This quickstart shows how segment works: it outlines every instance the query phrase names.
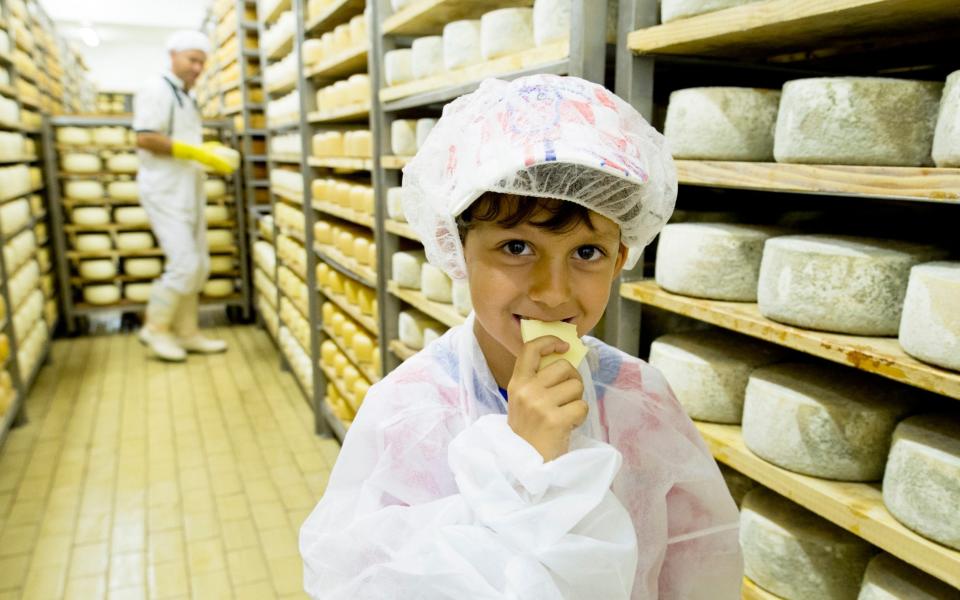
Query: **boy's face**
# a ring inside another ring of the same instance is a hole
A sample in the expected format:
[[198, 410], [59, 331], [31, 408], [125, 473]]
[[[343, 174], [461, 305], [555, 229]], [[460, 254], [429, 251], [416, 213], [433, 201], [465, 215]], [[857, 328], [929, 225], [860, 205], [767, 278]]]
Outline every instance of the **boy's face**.
[[[482, 347], [490, 347], [485, 342], [494, 341], [517, 357], [523, 345], [520, 332], [520, 318], [530, 318], [545, 321], [564, 321], [574, 323], [580, 336], [584, 335], [598, 323], [608, 302], [612, 282], [622, 268], [628, 250], [620, 242], [620, 229], [616, 223], [596, 213], [590, 213], [592, 227], [580, 221], [572, 229], [560, 233], [537, 227], [528, 221], [510, 229], [494, 222], [477, 222], [467, 233], [464, 240], [464, 250], [472, 301], [478, 324], [478, 336], [491, 338], [480, 340]], [[541, 215], [535, 213], [529, 221], [542, 221]]]

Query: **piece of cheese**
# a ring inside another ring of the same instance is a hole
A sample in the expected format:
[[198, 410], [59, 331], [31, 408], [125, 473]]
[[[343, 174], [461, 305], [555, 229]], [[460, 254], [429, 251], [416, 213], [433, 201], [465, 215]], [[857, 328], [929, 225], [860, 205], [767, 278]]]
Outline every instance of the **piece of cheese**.
[[443, 53], [444, 65], [447, 70], [453, 70], [479, 63], [483, 60], [480, 49], [481, 25], [480, 20], [460, 20], [451, 22], [444, 26], [442, 35], [443, 41]]
[[546, 322], [530, 319], [523, 319], [520, 323], [522, 342], [527, 343], [535, 339], [545, 336], [554, 336], [567, 343], [569, 347], [566, 352], [552, 354], [541, 358], [538, 370], [542, 369], [558, 360], [563, 359], [567, 360], [574, 368], [578, 368], [581, 362], [587, 353], [587, 349], [578, 335], [576, 325], [571, 323], [561, 322]]
[[780, 101], [780, 92], [776, 90], [738, 87], [703, 87], [678, 90], [671, 93], [664, 128], [667, 146], [674, 158], [704, 160], [773, 161], [774, 133]]
[[448, 304], [452, 302], [452, 282], [449, 276], [441, 270], [428, 262], [424, 262], [421, 267], [420, 283], [420, 287], [424, 296], [429, 300]]
[[443, 48], [443, 38], [439, 36], [425, 36], [414, 39], [411, 46], [411, 70], [413, 79], [420, 79], [436, 75], [444, 71]]
[[232, 231], [228, 229], [208, 229], [206, 232], [206, 238], [208, 247], [215, 248], [222, 248], [232, 246], [234, 241]]
[[932, 158], [937, 167], [960, 167], [960, 71], [954, 71], [947, 78], [940, 104], [939, 111], [932, 149]]
[[341, 338], [341, 332], [343, 325], [347, 322], [347, 318], [343, 313], [337, 312], [333, 316], [330, 322], [330, 328], [333, 333], [334, 337]]
[[81, 252], [89, 252], [110, 250], [112, 247], [111, 237], [107, 234], [82, 234], [76, 236], [75, 240], [74, 249]]
[[222, 273], [228, 273], [234, 271], [234, 260], [232, 256], [225, 255], [210, 256], [210, 271], [215, 274]]
[[76, 207], [71, 213], [71, 219], [74, 224], [81, 225], [101, 225], [110, 223], [110, 214], [107, 209], [100, 207]]
[[750, 376], [746, 389], [743, 411], [742, 432], [744, 444], [762, 459], [794, 472], [841, 481], [877, 481], [882, 477], [891, 437], [897, 422], [909, 412], [912, 403], [918, 400], [911, 389], [849, 368], [825, 363], [783, 363], [757, 369]]
[[345, 320], [340, 329], [340, 339], [344, 346], [349, 348], [354, 336], [358, 333], [359, 329], [355, 323], [349, 319]]
[[399, 185], [395, 187], [392, 187], [387, 190], [387, 210], [389, 218], [397, 221], [406, 222], [406, 218], [403, 211], [402, 202], [402, 189]]
[[134, 302], [146, 302], [149, 300], [152, 288], [152, 283], [130, 283], [125, 285], [123, 291], [125, 299]]
[[104, 186], [98, 181], [91, 181], [80, 180], [76, 181], [67, 181], [64, 188], [66, 197], [79, 200], [94, 200], [104, 198]]
[[211, 279], [203, 286], [202, 293], [205, 297], [218, 298], [225, 297], [232, 294], [234, 290], [234, 282], [230, 279]]
[[207, 200], [217, 200], [223, 198], [226, 193], [226, 183], [220, 179], [209, 179], [204, 182], [204, 191]]
[[139, 196], [138, 184], [134, 181], [114, 181], [107, 184], [107, 195], [111, 198], [117, 200], [137, 200]]
[[740, 423], [743, 411], [744, 396], [750, 374], [757, 368], [777, 362], [785, 356], [785, 352], [777, 347], [744, 336], [717, 330], [708, 330], [663, 335], [651, 344], [649, 362], [664, 375], [684, 409], [692, 419], [712, 422], [732, 424]]
[[430, 133], [436, 125], [438, 119], [430, 118], [421, 118], [416, 120], [416, 147], [418, 151], [424, 144]]
[[130, 225], [146, 225], [150, 222], [146, 211], [141, 207], [124, 207], [116, 208], [114, 212], [114, 220], [116, 223]]
[[345, 370], [350, 365], [349, 361], [346, 356], [341, 353], [338, 348], [338, 352], [334, 358], [334, 363], [333, 367], [337, 376], [342, 378]]
[[373, 305], [375, 301], [375, 295], [371, 289], [364, 287], [360, 287], [357, 292], [357, 304], [362, 314], [370, 316], [374, 315]]
[[155, 242], [152, 234], [145, 232], [122, 232], [117, 234], [117, 248], [123, 250], [145, 250], [155, 247]]
[[57, 141], [62, 144], [67, 145], [89, 145], [91, 142], [91, 133], [89, 129], [77, 127], [61, 127], [57, 129]]
[[945, 413], [914, 416], [901, 422], [895, 430], [883, 483], [883, 501], [890, 513], [901, 523], [923, 536], [956, 550], [960, 550], [960, 491], [960, 418], [955, 414]]
[[96, 127], [92, 133], [92, 142], [97, 145], [106, 146], [121, 146], [126, 144], [127, 138], [127, 129], [123, 127]]
[[163, 263], [161, 259], [157, 258], [133, 258], [124, 260], [124, 274], [135, 277], [151, 278], [159, 276], [163, 269]]
[[415, 154], [417, 150], [416, 137], [416, 120], [410, 119], [397, 119], [392, 122], [391, 127], [391, 149], [393, 154], [401, 156], [411, 156]]
[[881, 553], [873, 558], [868, 565], [863, 579], [857, 600], [944, 600], [960, 598], [960, 592], [945, 583], [886, 553]]
[[858, 335], [895, 336], [898, 331], [902, 307], [910, 270], [914, 265], [943, 257], [944, 253], [932, 247], [896, 241], [844, 236], [800, 235], [771, 238], [765, 243], [759, 278], [757, 298], [761, 314], [773, 320], [802, 327]]
[[537, 47], [564, 40], [569, 38], [571, 29], [571, 2], [567, 0], [535, 0], [533, 7], [533, 34], [535, 43]]
[[369, 252], [370, 240], [363, 237], [356, 237], [353, 242], [352, 254], [360, 264], [369, 265]]
[[214, 205], [209, 205], [204, 207], [205, 219], [209, 222], [221, 222], [228, 221], [230, 216], [228, 208], [226, 206]]
[[63, 156], [61, 163], [62, 170], [68, 173], [96, 173], [102, 171], [102, 161], [97, 155], [84, 153], [70, 153]]
[[421, 289], [421, 266], [426, 263], [425, 251], [404, 251], [394, 253], [391, 260], [392, 268], [392, 278], [400, 287], [412, 289]]
[[324, 245], [332, 245], [333, 243], [332, 225], [327, 221], [317, 221], [314, 225], [314, 237], [317, 243]]
[[84, 286], [83, 290], [83, 296], [86, 303], [97, 305], [107, 305], [116, 303], [121, 298], [121, 291], [118, 285], [112, 285], [105, 284], [99, 285]]
[[669, 22], [680, 19], [750, 3], [759, 0], [662, 0], [661, 7], [661, 18], [663, 23]]
[[452, 281], [452, 302], [455, 309], [461, 316], [467, 316], [473, 309], [468, 280], [464, 279], [457, 279]]
[[371, 337], [363, 332], [356, 332], [350, 341], [352, 349], [359, 362], [363, 364], [368, 364], [372, 362], [374, 345]]
[[388, 86], [398, 85], [409, 81], [413, 78], [412, 69], [412, 50], [408, 49], [397, 49], [385, 53], [384, 57], [385, 77]]
[[421, 350], [425, 347], [424, 334], [425, 329], [429, 327], [439, 327], [435, 320], [417, 311], [409, 310], [405, 310], [399, 312], [398, 323], [398, 335], [401, 342], [410, 348], [416, 350]]
[[944, 262], [921, 263], [911, 269], [899, 329], [899, 342], [907, 353], [922, 361], [946, 368], [960, 371], [960, 261]]
[[321, 345], [321, 362], [326, 366], [332, 368], [334, 363], [334, 360], [339, 351], [335, 343], [331, 340], [325, 340]]
[[914, 166], [932, 165], [931, 151], [942, 87], [941, 83], [876, 77], [833, 77], [791, 80], [784, 84], [775, 134], [774, 156], [778, 162], [824, 164]]
[[533, 23], [533, 8], [502, 8], [485, 13], [481, 18], [481, 55], [484, 60], [489, 60], [528, 49], [534, 46]]
[[122, 153], [110, 157], [107, 161], [107, 168], [110, 172], [117, 173], [135, 173], [138, 169], [138, 160], [136, 155], [131, 153]]
[[759, 487], [745, 495], [741, 509], [740, 538], [743, 554], [745, 575], [760, 587], [782, 598], [829, 600], [852, 600], [857, 596], [861, 580], [869, 561], [876, 552], [872, 545], [783, 497], [765, 488]]

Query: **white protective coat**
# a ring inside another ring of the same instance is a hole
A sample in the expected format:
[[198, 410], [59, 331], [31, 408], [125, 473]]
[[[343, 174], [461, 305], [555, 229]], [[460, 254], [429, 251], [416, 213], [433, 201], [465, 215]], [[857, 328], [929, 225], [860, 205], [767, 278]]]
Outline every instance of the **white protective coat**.
[[[199, 165], [191, 161], [181, 160], [138, 149], [139, 167], [137, 178], [141, 204], [147, 213], [153, 230], [166, 257], [165, 269], [160, 281], [165, 287], [181, 294], [199, 293], [209, 274], [209, 256], [206, 242], [205, 195], [203, 190], [204, 172]], [[193, 96], [182, 89], [182, 81], [169, 72], [146, 81], [135, 97], [133, 126], [136, 132], [156, 132], [188, 144], [200, 144], [202, 140], [202, 120]]]
[[714, 460], [658, 370], [593, 338], [583, 338], [590, 351], [580, 367], [590, 411], [587, 421], [572, 435], [570, 452], [546, 464], [537, 451], [511, 430], [506, 420], [507, 409], [473, 333], [473, 315], [371, 387], [349, 432], [323, 498], [300, 530], [300, 548], [305, 564], [305, 589], [312, 597], [327, 599], [595, 599], [637, 599], [732, 600], [739, 597], [742, 572], [737, 510]]

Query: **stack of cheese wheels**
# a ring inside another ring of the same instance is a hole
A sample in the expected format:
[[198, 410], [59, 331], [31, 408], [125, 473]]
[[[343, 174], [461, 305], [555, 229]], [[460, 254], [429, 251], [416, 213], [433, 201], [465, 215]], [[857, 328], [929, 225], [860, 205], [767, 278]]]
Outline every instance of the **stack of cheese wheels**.
[[939, 113], [932, 148], [932, 158], [937, 167], [960, 167], [960, 71], [955, 71], [948, 76], [940, 104]]
[[798, 473], [842, 481], [876, 481], [882, 478], [891, 436], [898, 421], [908, 413], [915, 398], [910, 389], [849, 368], [831, 364], [784, 363], [757, 369], [750, 376], [744, 400], [742, 431], [744, 445], [764, 460]]
[[746, 494], [741, 507], [740, 540], [743, 553], [745, 575], [762, 588], [784, 599], [852, 600], [857, 597], [861, 580], [868, 563], [876, 551], [870, 544], [768, 489], [759, 487]]
[[436, 75], [444, 71], [443, 48], [443, 38], [439, 36], [425, 36], [414, 39], [411, 46], [411, 75], [413, 79], [420, 79]]
[[421, 275], [422, 265], [426, 263], [425, 251], [412, 250], [393, 253], [392, 259], [392, 279], [401, 287], [419, 290], [421, 287]]
[[732, 87], [704, 87], [674, 91], [670, 96], [664, 131], [670, 153], [677, 159], [756, 161], [773, 161], [774, 133], [780, 101], [780, 92], [776, 90]]
[[686, 295], [721, 300], [754, 302], [757, 298], [757, 285], [765, 242], [771, 237], [785, 233], [785, 230], [770, 227], [719, 223], [680, 223], [667, 225], [661, 232], [656, 261], [655, 277], [658, 285], [671, 292]]
[[443, 54], [444, 66], [446, 70], [453, 70], [477, 64], [483, 60], [480, 47], [481, 20], [460, 20], [449, 23], [444, 27], [442, 36], [443, 44]]
[[899, 329], [899, 342], [907, 353], [922, 361], [946, 368], [960, 371], [960, 261], [918, 264], [911, 269]]
[[384, 62], [385, 78], [388, 86], [393, 86], [408, 82], [413, 79], [412, 62], [412, 49], [397, 49], [385, 53], [384, 58]]
[[392, 122], [391, 127], [391, 149], [393, 154], [403, 156], [411, 156], [416, 154], [417, 149], [416, 124], [416, 120], [408, 119], [397, 119]]
[[942, 88], [942, 83], [867, 77], [837, 77], [792, 80], [784, 84], [775, 134], [774, 156], [778, 162], [860, 165], [921, 166], [932, 165], [931, 150]]
[[744, 397], [750, 375], [755, 369], [782, 360], [786, 355], [783, 350], [750, 338], [719, 330], [709, 330], [664, 335], [656, 339], [651, 346], [649, 362], [663, 373], [684, 409], [692, 419], [712, 422], [733, 424], [740, 423], [743, 412]]
[[661, 7], [661, 21], [665, 23], [672, 21], [736, 6], [757, 2], [759, 0], [662, 0]]
[[883, 483], [883, 499], [887, 508], [896, 519], [919, 534], [956, 550], [960, 550], [960, 491], [960, 416], [953, 414], [926, 414], [909, 418], [900, 423], [895, 430]]
[[490, 60], [534, 47], [533, 20], [533, 8], [502, 8], [484, 14], [481, 19], [481, 55], [484, 60]]
[[802, 327], [858, 335], [892, 336], [897, 334], [910, 269], [916, 264], [941, 258], [944, 253], [932, 247], [888, 240], [839, 236], [800, 235], [772, 238], [765, 243], [760, 272], [757, 297], [761, 314], [773, 320]]
[[398, 324], [399, 338], [401, 343], [414, 350], [422, 350], [429, 342], [438, 337], [445, 331], [445, 327], [435, 320], [416, 310], [404, 310], [399, 312]]
[[721, 474], [731, 495], [738, 507], [742, 505], [743, 499], [747, 493], [757, 487], [757, 483], [748, 477], [733, 469], [721, 463], [718, 463]]
[[445, 272], [428, 262], [424, 262], [421, 267], [420, 281], [422, 293], [427, 299], [432, 301], [450, 304], [453, 300], [452, 293], [452, 281]]
[[97, 155], [86, 153], [66, 153], [61, 160], [61, 167], [64, 172], [69, 173], [96, 173], [102, 171], [102, 161]]
[[933, 577], [886, 553], [881, 553], [874, 557], [869, 563], [865, 572], [857, 600], [890, 600], [901, 599], [924, 600], [943, 600], [960, 597], [956, 589]]

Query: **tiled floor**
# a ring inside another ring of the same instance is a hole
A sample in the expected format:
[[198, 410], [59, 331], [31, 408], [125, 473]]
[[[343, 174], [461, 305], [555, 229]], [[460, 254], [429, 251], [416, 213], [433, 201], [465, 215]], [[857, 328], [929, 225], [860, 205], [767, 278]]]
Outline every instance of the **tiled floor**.
[[253, 327], [218, 328], [232, 346], [225, 355], [192, 358], [182, 366], [149, 361], [133, 335], [104, 335], [56, 341], [50, 364], [44, 370], [27, 403], [28, 425], [13, 431], [0, 452], [0, 600], [16, 598], [204, 598], [302, 598], [302, 566], [297, 547], [297, 529], [322, 494], [339, 446], [313, 434], [313, 417], [290, 374], [280, 371], [277, 353], [264, 331]]

